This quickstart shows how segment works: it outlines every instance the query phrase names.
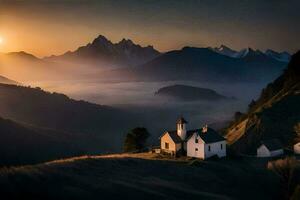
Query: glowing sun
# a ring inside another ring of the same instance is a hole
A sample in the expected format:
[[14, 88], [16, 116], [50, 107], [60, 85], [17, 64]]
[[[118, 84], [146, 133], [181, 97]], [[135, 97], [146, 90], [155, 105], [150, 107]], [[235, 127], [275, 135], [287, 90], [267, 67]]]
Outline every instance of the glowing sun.
[[0, 35], [0, 44], [4, 43], [3, 42], [3, 39]]

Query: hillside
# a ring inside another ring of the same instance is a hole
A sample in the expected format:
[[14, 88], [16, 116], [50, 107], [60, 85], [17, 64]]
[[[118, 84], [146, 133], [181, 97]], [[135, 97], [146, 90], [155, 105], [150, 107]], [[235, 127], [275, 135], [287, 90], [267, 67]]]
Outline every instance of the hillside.
[[16, 52], [2, 53], [0, 54], [0, 58], [1, 60], [10, 59], [15, 59], [23, 61], [33, 61], [37, 62], [41, 60], [40, 59], [33, 55], [29, 53], [22, 51], [18, 52]]
[[258, 99], [250, 104], [248, 112], [240, 117], [235, 121], [231, 125], [225, 132], [228, 140], [232, 146], [232, 148], [239, 152], [246, 153], [250, 153], [254, 154], [261, 140], [266, 139], [277, 138], [287, 147], [291, 147], [295, 142], [300, 141], [299, 129], [300, 117], [300, 109], [299, 105], [300, 99], [300, 52], [297, 52], [292, 58], [283, 74], [265, 88]]
[[270, 81], [277, 77], [285, 67], [286, 63], [278, 61], [263, 54], [263, 55], [258, 54], [252, 50], [245, 57], [239, 58], [235, 58], [223, 55], [216, 52], [210, 48], [202, 48], [186, 47], [182, 49], [168, 52], [146, 63], [135, 68], [129, 68], [113, 70], [102, 72], [98, 77], [103, 80], [126, 81], [162, 81], [179, 80], [198, 81], [221, 82], [238, 82], [261, 81]]
[[161, 158], [157, 158], [152, 155], [140, 154], [142, 155], [130, 154], [120, 155], [85, 157], [73, 158], [55, 161], [37, 165], [0, 169], [0, 191], [3, 196], [8, 196], [14, 199], [96, 199], [100, 198], [109, 199], [198, 199], [258, 199], [269, 200], [280, 199], [280, 189], [279, 178], [266, 169], [266, 161], [246, 160], [230, 160], [208, 161], [170, 160]]
[[31, 81], [46, 80], [50, 78], [58, 77], [59, 74], [61, 74], [61, 67], [55, 67], [51, 63], [38, 58], [32, 54], [22, 51], [18, 52], [0, 53], [0, 74], [18, 82], [24, 83], [27, 81]]
[[229, 98], [219, 94], [215, 91], [210, 89], [190, 86], [184, 85], [170, 85], [172, 86], [167, 86], [159, 89], [155, 94], [157, 96], [165, 97], [171, 100], [188, 101], [213, 101], [229, 99]]
[[79, 141], [83, 139], [73, 134], [68, 133], [49, 129], [45, 129], [27, 125], [17, 123], [13, 121], [1, 118], [0, 119], [0, 155], [1, 159], [0, 162], [0, 166], [32, 164], [45, 161], [71, 156], [77, 155], [83, 152], [79, 145]]
[[63, 94], [45, 92], [39, 88], [34, 88], [11, 85], [0, 84], [0, 113], [2, 117], [29, 124], [36, 126], [59, 130], [83, 135], [90, 140], [85, 150], [93, 152], [114, 151], [120, 150], [123, 137], [123, 134], [134, 124], [131, 120], [131, 115], [127, 112], [109, 107], [71, 99]]

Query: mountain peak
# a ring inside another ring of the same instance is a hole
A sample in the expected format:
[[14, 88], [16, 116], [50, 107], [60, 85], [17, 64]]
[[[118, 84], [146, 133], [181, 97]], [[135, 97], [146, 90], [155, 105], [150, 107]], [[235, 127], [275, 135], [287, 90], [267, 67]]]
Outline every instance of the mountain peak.
[[124, 47], [127, 48], [135, 47], [139, 47], [139, 45], [135, 44], [132, 40], [123, 38], [120, 42], [116, 44], [116, 45], [120, 46], [124, 48]]
[[101, 45], [113, 44], [112, 43], [112, 42], [108, 40], [105, 36], [101, 35], [98, 36], [98, 37], [93, 40], [92, 45], [96, 46], [100, 44]]
[[289, 62], [291, 58], [291, 55], [287, 52], [285, 51], [281, 52], [277, 52], [271, 49], [267, 49], [265, 52], [266, 55], [279, 61], [285, 62]]
[[256, 50], [250, 47], [249, 47], [246, 49], [241, 51], [241, 55], [240, 58], [244, 58], [245, 59], [255, 61], [260, 60], [263, 61], [261, 60], [271, 59], [268, 56], [261, 51], [257, 49]]
[[213, 49], [212, 50], [220, 54], [230, 57], [237, 58], [238, 56], [238, 52], [230, 48], [225, 45], [222, 44], [220, 47], [217, 47]]
[[12, 56], [13, 56], [21, 58], [36, 60], [38, 60], [38, 58], [31, 54], [24, 51], [21, 51], [17, 52], [10, 52], [5, 55]]
[[233, 50], [225, 45], [222, 44], [218, 49], [221, 51], [226, 50], [232, 50], [233, 52]]
[[123, 38], [119, 43], [119, 44], [123, 44], [132, 45], [134, 44], [132, 40]]

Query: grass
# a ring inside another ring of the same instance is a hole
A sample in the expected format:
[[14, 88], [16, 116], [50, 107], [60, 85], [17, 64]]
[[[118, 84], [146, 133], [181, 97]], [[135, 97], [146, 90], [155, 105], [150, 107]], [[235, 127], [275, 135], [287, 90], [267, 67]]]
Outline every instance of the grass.
[[139, 154], [116, 154], [97, 156], [84, 156], [67, 159], [58, 160], [35, 165], [31, 165], [19, 167], [3, 168], [0, 169], [0, 191], [3, 196], [8, 196], [12, 199], [98, 199], [100, 198], [107, 199], [201, 199], [276, 199], [280, 186], [278, 177], [265, 167], [267, 162], [266, 160], [253, 159], [248, 158], [232, 159], [228, 158], [219, 160], [203, 161], [197, 159], [183, 158], [172, 159], [171, 157], [147, 153]]
[[282, 198], [287, 199], [299, 199], [300, 195], [299, 191], [300, 187], [300, 161], [298, 160], [294, 157], [286, 157], [288, 158], [279, 159], [268, 163], [268, 169], [273, 171], [274, 172], [280, 177], [282, 189], [282, 195], [281, 193]]

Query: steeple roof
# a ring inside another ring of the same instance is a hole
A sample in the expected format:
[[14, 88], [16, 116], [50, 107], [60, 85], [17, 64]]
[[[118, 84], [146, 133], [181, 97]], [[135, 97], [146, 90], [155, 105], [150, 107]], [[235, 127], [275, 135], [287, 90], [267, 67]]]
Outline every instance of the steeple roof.
[[189, 123], [182, 117], [181, 117], [177, 120], [176, 124], [184, 124]]

